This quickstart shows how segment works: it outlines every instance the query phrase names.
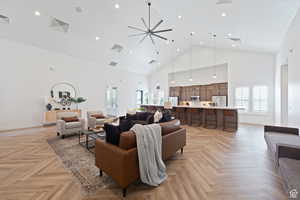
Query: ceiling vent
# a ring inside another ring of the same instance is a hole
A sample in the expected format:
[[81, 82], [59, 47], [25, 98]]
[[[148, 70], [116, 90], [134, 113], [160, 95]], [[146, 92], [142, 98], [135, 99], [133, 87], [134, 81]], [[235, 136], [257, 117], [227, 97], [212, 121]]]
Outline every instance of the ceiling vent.
[[147, 64], [150, 64], [151, 65], [156, 63], [158, 61], [156, 60], [152, 60]]
[[9, 17], [2, 15], [0, 15], [0, 23], [5, 24], [9, 24], [10, 22], [10, 21]]
[[218, 5], [225, 4], [231, 4], [232, 2], [232, 0], [218, 0], [216, 4]]
[[228, 39], [234, 42], [241, 42], [241, 39], [239, 38], [229, 37]]
[[118, 65], [118, 63], [114, 61], [112, 61], [109, 63], [109, 67], [110, 66], [114, 67]]
[[53, 18], [51, 21], [51, 22], [50, 26], [53, 30], [62, 32], [67, 33], [69, 30], [69, 26], [71, 26], [67, 23], [63, 21], [56, 18]]
[[122, 46], [118, 44], [114, 44], [112, 48], [111, 49], [111, 50], [116, 52], [119, 53], [123, 50], [123, 46]]

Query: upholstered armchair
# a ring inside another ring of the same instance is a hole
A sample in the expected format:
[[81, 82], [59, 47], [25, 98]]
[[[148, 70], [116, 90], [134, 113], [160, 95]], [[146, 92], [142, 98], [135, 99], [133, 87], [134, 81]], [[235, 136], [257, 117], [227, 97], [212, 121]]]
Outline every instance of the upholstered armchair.
[[[87, 117], [88, 129], [93, 129], [97, 126], [104, 126], [105, 121], [107, 120], [105, 116], [102, 111], [88, 111], [87, 113]], [[103, 116], [103, 118], [98, 118], [95, 116]]]
[[[81, 134], [81, 133], [84, 129], [84, 119], [79, 118], [79, 117], [78, 113], [74, 112], [64, 112], [60, 113], [57, 113], [57, 135], [60, 136], [60, 134], [63, 139], [66, 135], [75, 134]], [[77, 120], [68, 122], [63, 119], [67, 119], [65, 118], [77, 118]]]

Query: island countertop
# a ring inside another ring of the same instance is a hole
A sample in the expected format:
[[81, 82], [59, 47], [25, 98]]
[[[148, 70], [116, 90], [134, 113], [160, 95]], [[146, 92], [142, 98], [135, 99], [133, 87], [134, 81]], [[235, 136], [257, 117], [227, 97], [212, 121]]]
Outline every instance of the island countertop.
[[[241, 110], [241, 108], [234, 107], [224, 106], [226, 107], [214, 106], [208, 106], [192, 105], [180, 105], [176, 106], [172, 106], [176, 108], [178, 107], [179, 108], [193, 108], [208, 109], [226, 110]], [[161, 107], [165, 107], [162, 105], [147, 104], [144, 104], [140, 106], [150, 106]]]

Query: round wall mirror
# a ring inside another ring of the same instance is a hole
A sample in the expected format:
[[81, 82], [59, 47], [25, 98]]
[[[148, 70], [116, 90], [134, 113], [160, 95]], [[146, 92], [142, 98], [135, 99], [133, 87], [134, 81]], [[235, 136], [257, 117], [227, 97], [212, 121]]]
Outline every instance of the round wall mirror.
[[71, 84], [66, 82], [62, 82], [54, 85], [52, 87], [50, 91], [50, 95], [55, 102], [62, 105], [63, 106], [70, 106], [72, 102], [71, 101], [72, 98], [76, 98], [77, 97], [77, 93], [75, 87]]

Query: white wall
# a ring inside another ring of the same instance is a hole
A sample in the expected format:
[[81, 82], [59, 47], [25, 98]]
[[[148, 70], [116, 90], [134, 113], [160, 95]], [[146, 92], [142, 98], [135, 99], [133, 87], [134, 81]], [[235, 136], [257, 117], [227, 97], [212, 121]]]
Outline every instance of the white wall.
[[[286, 64], [288, 65], [288, 82], [289, 86], [288, 97], [288, 124], [295, 126], [299, 126], [300, 122], [300, 92], [299, 94], [300, 88], [300, 75], [299, 77], [300, 71], [300, 37], [299, 39], [300, 31], [300, 9], [290, 26], [284, 39], [281, 49], [277, 55], [276, 74], [280, 74], [280, 66]], [[276, 90], [280, 90], [280, 79], [276, 79]], [[276, 98], [280, 97], [280, 94], [276, 93]], [[278, 105], [276, 101], [277, 108], [281, 104], [279, 103]]]
[[[217, 83], [221, 83], [228, 82], [228, 71], [227, 64], [221, 64], [223, 65], [219, 65], [210, 67], [204, 67], [196, 69], [185, 71], [176, 72], [172, 73], [169, 74], [169, 85], [174, 86], [178, 86], [199, 85], [206, 85], [212, 83], [212, 82]], [[213, 74], [215, 74], [218, 76], [215, 78], [213, 78]], [[192, 77], [192, 81], [189, 81], [190, 77]], [[173, 79], [177, 81], [173, 83], [172, 84]]]
[[[228, 63], [228, 76], [229, 98], [229, 105], [233, 105], [234, 91], [235, 87], [246, 86], [252, 87], [256, 85], [267, 85], [269, 88], [269, 113], [265, 114], [258, 114], [254, 113], [240, 114], [240, 121], [248, 123], [266, 124], [273, 123], [274, 119], [274, 87], [275, 79], [274, 81], [275, 69], [275, 54], [255, 52], [224, 49], [217, 49], [217, 64], [221, 64]], [[149, 76], [149, 88], [152, 92], [158, 82], [166, 95], [168, 94], [168, 73], [175, 71], [189, 70], [190, 68], [189, 63], [190, 55], [188, 51], [178, 56], [173, 62], [174, 66], [172, 70], [172, 63], [164, 66]], [[214, 65], [213, 60], [213, 49], [204, 47], [193, 47], [193, 68], [205, 67]]]
[[[43, 124], [43, 115], [45, 110], [44, 100], [45, 96], [49, 96], [51, 86], [55, 83], [65, 81], [71, 83], [80, 90], [80, 96], [87, 98], [87, 102], [80, 105], [83, 110], [91, 110], [98, 109], [105, 110], [105, 90], [108, 85], [118, 86], [119, 90], [119, 109], [120, 113], [124, 113], [127, 109], [135, 106], [135, 93], [136, 89], [147, 89], [147, 79], [145, 76], [129, 72], [122, 70], [118, 67], [114, 69], [106, 66], [100, 66], [95, 63], [48, 51], [31, 46], [2, 39], [0, 39], [0, 67], [1, 71], [0, 76], [0, 130], [39, 126]], [[52, 65], [55, 71], [48, 70]]]

